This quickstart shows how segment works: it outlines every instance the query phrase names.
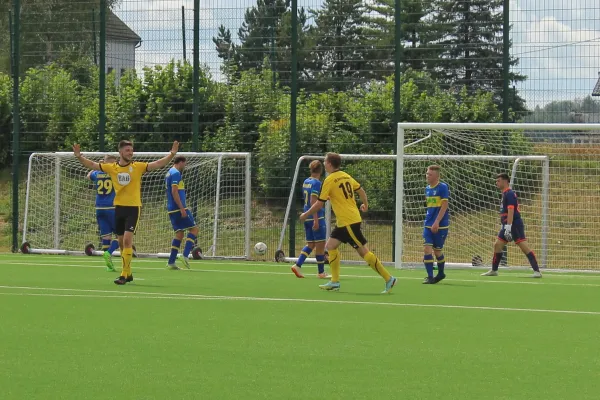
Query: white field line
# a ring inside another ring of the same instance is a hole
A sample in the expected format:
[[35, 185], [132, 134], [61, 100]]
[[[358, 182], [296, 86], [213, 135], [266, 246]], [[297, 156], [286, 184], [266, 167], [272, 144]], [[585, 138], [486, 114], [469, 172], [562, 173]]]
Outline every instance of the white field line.
[[[566, 286], [589, 287], [600, 287], [600, 283], [575, 283], [547, 282], [547, 278], [535, 279], [531, 278], [530, 281], [519, 281], [499, 280], [493, 277], [484, 279], [458, 279], [450, 277], [445, 280], [451, 282], [494, 284], [534, 285]], [[278, 275], [293, 276], [291, 272], [263, 271], [236, 270], [218, 269], [197, 269], [187, 270], [183, 269], [179, 272], [221, 273], [249, 274], [260, 275]], [[47, 263], [36, 263], [36, 264], [17, 262], [4, 262], [5, 265], [18, 265], [34, 267], [42, 266], [87, 268], [102, 269], [106, 267], [103, 265], [59, 264]], [[382, 279], [377, 275], [362, 275], [342, 274], [341, 277], [348, 278], [371, 279]], [[162, 271], [167, 269], [150, 267], [134, 267], [134, 270]], [[408, 277], [400, 274], [396, 277], [401, 280], [423, 280], [423, 277]], [[521, 275], [515, 277], [524, 278], [526, 277]]]
[[[600, 279], [600, 270], [571, 270], [550, 269], [542, 271], [545, 277], [560, 278]], [[191, 265], [200, 267], [204, 264], [210, 263], [211, 265], [264, 267], [278, 267], [289, 268], [292, 264], [268, 262], [256, 261], [234, 261], [230, 262], [219, 260], [206, 260], [202, 261], [192, 261]], [[66, 256], [55, 256], [31, 255], [25, 256], [14, 256], [19, 258], [28, 257], [40, 258], [47, 261], [52, 260], [56, 260], [57, 264], [27, 263], [17, 264], [20, 265], [32, 265], [82, 266], [77, 264], [68, 264], [71, 262], [81, 261], [81, 258], [74, 258], [70, 259]], [[166, 260], [147, 258], [134, 259], [134, 263], [155, 264], [166, 266]], [[528, 274], [530, 270], [526, 269], [513, 269], [501, 267], [499, 273], [509, 273]], [[104, 267], [106, 265], [96, 257], [84, 257], [90, 260], [86, 266]], [[470, 269], [449, 269], [449, 271], [478, 273], [485, 272], [487, 268], [474, 268]], [[359, 270], [368, 270], [368, 264], [363, 266], [342, 265], [342, 269]], [[388, 270], [393, 271], [418, 272], [420, 268], [407, 268], [395, 269], [389, 266]], [[312, 269], [317, 270], [316, 264], [305, 264], [302, 268]], [[5, 264], [16, 264], [19, 262], [10, 260], [3, 262], [0, 257], [0, 263]], [[148, 269], [161, 269], [159, 268], [145, 268]]]
[[[29, 296], [64, 297], [120, 298], [149, 299], [205, 300], [236, 301], [256, 301], [271, 302], [304, 303], [355, 305], [369, 305], [398, 307], [456, 309], [469, 310], [502, 311], [582, 315], [596, 315], [600, 316], [600, 312], [594, 311], [517, 308], [505, 307], [473, 306], [438, 304], [401, 303], [336, 300], [291, 298], [282, 298], [235, 296], [201, 295], [174, 293], [116, 291], [84, 289], [52, 288], [5, 286], [0, 286], [0, 288], [9, 289], [74, 292], [76, 293], [34, 293], [12, 292], [0, 292], [0, 295]], [[85, 294], [77, 294], [77, 292], [85, 292]]]

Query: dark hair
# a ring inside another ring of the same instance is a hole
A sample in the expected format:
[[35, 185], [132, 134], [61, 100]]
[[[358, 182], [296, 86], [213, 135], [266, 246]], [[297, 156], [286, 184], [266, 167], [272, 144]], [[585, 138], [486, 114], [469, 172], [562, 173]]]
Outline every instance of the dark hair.
[[331, 165], [334, 169], [339, 169], [341, 165], [341, 158], [339, 154], [331, 152], [326, 153], [325, 161], [326, 159]]
[[438, 165], [433, 164], [435, 165], [430, 165], [428, 168], [428, 170], [435, 171], [439, 173], [440, 173], [441, 169], [442, 168]]
[[131, 141], [127, 140], [121, 140], [119, 143], [118, 149], [120, 150], [125, 147], [128, 146], [132, 146], [133, 148], [133, 143]]
[[176, 164], [180, 163], [181, 162], [185, 162], [187, 157], [180, 155], [178, 156], [177, 156], [173, 159], [173, 163]]
[[321, 162], [318, 160], [314, 160], [310, 163], [309, 167], [312, 174], [317, 173], [321, 174], [323, 169]]
[[502, 179], [508, 182], [510, 181], [509, 175], [506, 173], [500, 173], [496, 175], [496, 179]]

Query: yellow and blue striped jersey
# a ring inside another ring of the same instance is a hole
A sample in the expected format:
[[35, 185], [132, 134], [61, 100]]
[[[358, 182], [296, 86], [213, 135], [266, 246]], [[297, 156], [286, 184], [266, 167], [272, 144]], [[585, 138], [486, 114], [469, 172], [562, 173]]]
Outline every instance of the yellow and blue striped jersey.
[[[449, 188], [447, 184], [443, 182], [439, 182], [437, 185], [433, 186], [428, 185], [425, 190], [426, 204], [427, 210], [424, 225], [426, 227], [431, 227], [437, 218], [443, 202], [449, 200]], [[449, 210], [447, 210], [440, 221], [439, 226], [441, 228], [447, 228], [449, 225]]]

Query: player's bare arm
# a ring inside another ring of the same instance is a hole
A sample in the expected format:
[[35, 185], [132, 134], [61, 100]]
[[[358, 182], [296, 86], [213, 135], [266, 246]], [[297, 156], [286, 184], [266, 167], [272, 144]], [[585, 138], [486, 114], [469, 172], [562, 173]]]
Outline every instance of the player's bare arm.
[[305, 221], [308, 217], [309, 216], [318, 213], [318, 211], [322, 209], [324, 205], [324, 202], [320, 201], [316, 201], [311, 207], [308, 211], [305, 212], [300, 215], [300, 219], [301, 221]]
[[[318, 212], [313, 214], [313, 230], [318, 230], [320, 226]], [[311, 195], [311, 201], [310, 199], [311, 208], [317, 201], [318, 203], [318, 197], [315, 195]]]
[[93, 171], [94, 170], [90, 170], [86, 176], [87, 179], [90, 180], [91, 180], [91, 175]]
[[356, 191], [362, 203], [360, 207], [360, 211], [365, 212], [369, 211], [368, 210], [368, 200], [367, 195], [365, 190], [361, 187]]
[[184, 207], [179, 195], [179, 189], [177, 185], [172, 185], [171, 187], [171, 191], [173, 198], [179, 209], [183, 218], [187, 218], [187, 213], [185, 207]]
[[93, 161], [86, 158], [81, 155], [80, 145], [78, 144], [74, 144], [73, 147], [73, 152], [75, 156], [82, 165], [88, 169], [101, 171], [101, 169], [99, 163]]
[[433, 225], [432, 224], [431, 230], [433, 233], [437, 233], [439, 229], [439, 225], [441, 220], [445, 215], [448, 209], [448, 203], [447, 199], [443, 199], [442, 202], [442, 206], [441, 204], [440, 210]]
[[160, 159], [153, 162], [149, 163], [147, 167], [147, 171], [150, 171], [162, 168], [168, 165], [175, 156], [177, 153], [179, 148], [179, 144], [178, 141], [174, 141], [170, 153], [166, 156]]

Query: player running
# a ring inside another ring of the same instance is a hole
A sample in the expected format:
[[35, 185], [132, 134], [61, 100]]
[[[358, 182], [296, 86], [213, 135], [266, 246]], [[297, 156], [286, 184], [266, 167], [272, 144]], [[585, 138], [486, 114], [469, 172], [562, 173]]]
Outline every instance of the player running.
[[186, 197], [185, 186], [182, 178], [182, 174], [186, 165], [186, 158], [183, 156], [178, 156], [174, 158], [173, 165], [168, 172], [165, 178], [167, 202], [167, 209], [175, 235], [172, 241], [171, 250], [167, 266], [168, 269], [177, 270], [181, 269], [175, 263], [184, 236], [184, 232], [188, 229], [188, 232], [181, 260], [186, 268], [190, 269], [190, 266], [188, 257], [196, 241], [199, 230], [195, 222], [193, 215], [186, 205]]
[[534, 271], [532, 278], [541, 278], [542, 276], [534, 252], [529, 248], [525, 234], [525, 227], [520, 212], [520, 208], [516, 193], [509, 187], [510, 181], [508, 174], [502, 172], [496, 176], [496, 185], [498, 189], [502, 191], [502, 199], [500, 212], [501, 226], [497, 239], [494, 245], [494, 254], [492, 264], [492, 269], [480, 276], [497, 276], [499, 265], [501, 261], [505, 244], [514, 240], [515, 243], [527, 257], [531, 266]]
[[[378, 273], [385, 281], [385, 290], [381, 293], [389, 293], [398, 280], [389, 274], [380, 261], [366, 246], [367, 241], [361, 231], [361, 219], [360, 211], [364, 212], [368, 211], [368, 201], [366, 193], [359, 183], [348, 174], [340, 170], [341, 158], [338, 153], [327, 153], [324, 162], [325, 169], [329, 174], [323, 184], [322, 189], [317, 201], [305, 212], [300, 215], [300, 219], [303, 221], [320, 210], [329, 198], [330, 202], [337, 219], [336, 227], [332, 232], [326, 244], [326, 248], [329, 254], [329, 262], [332, 276], [330, 282], [319, 287], [323, 289], [336, 291], [340, 289], [340, 255], [338, 249], [341, 243], [350, 244], [372, 269]], [[354, 195], [357, 191], [362, 203], [359, 212]]]
[[[104, 172], [91, 170], [86, 177], [95, 184], [97, 193], [95, 203], [96, 218], [100, 233], [102, 244], [103, 255], [106, 265], [108, 271], [113, 272], [115, 271], [112, 259], [113, 252], [119, 247], [119, 243], [117, 239], [111, 240], [112, 236], [115, 232], [115, 209], [114, 204], [115, 193], [110, 176]], [[102, 163], [113, 163], [117, 161], [116, 157], [111, 155], [105, 155]]]
[[131, 262], [133, 255], [133, 240], [139, 221], [141, 210], [141, 186], [142, 176], [147, 172], [165, 167], [175, 156], [179, 147], [179, 142], [174, 141], [170, 154], [160, 159], [150, 163], [133, 161], [133, 143], [123, 139], [119, 144], [119, 161], [112, 163], [97, 163], [82, 156], [79, 144], [73, 144], [73, 151], [75, 156], [83, 166], [89, 169], [105, 172], [110, 176], [115, 192], [115, 231], [117, 235], [121, 251], [122, 265], [122, 271], [120, 276], [114, 280], [114, 284], [121, 285], [134, 280], [131, 270]]
[[[325, 272], [324, 267], [324, 262], [325, 258], [324, 253], [326, 237], [325, 211], [322, 207], [319, 211], [312, 215], [308, 216], [304, 224], [306, 243], [295, 265], [291, 267], [292, 272], [299, 278], [305, 278], [300, 269], [310, 253], [316, 248], [316, 258], [318, 266], [318, 277], [324, 279], [329, 278]], [[314, 159], [309, 166], [312, 175], [304, 181], [302, 191], [304, 204], [303, 209], [304, 212], [308, 211], [318, 200], [322, 185], [320, 179], [323, 171], [323, 167], [320, 161]]]
[[[447, 184], [440, 181], [440, 167], [437, 165], [430, 165], [426, 172], [426, 180], [428, 184], [425, 190], [426, 206], [426, 215], [424, 223], [423, 235], [424, 245], [424, 263], [427, 275], [422, 284], [435, 284], [446, 278], [444, 271], [445, 260], [442, 250], [448, 234], [449, 222], [449, 188]], [[433, 272], [434, 270], [434, 253], [437, 261], [438, 273], [434, 278]]]

